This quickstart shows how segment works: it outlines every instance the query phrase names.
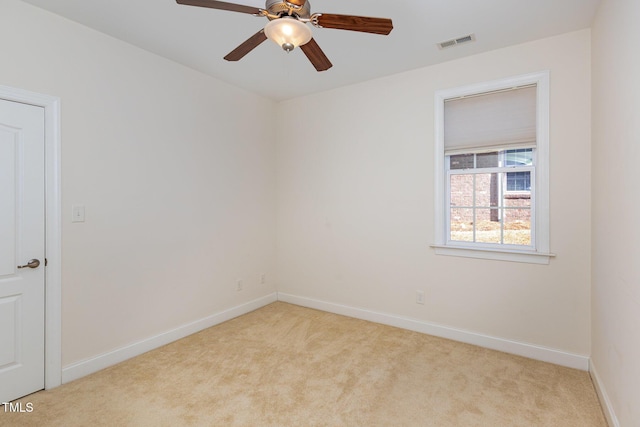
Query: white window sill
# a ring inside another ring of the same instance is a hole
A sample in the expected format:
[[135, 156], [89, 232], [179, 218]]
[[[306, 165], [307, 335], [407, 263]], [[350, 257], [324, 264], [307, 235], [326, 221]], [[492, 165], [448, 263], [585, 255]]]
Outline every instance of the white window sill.
[[550, 253], [544, 253], [529, 251], [522, 251], [503, 249], [497, 249], [477, 247], [469, 247], [446, 245], [430, 245], [434, 248], [437, 255], [453, 256], [482, 259], [516, 262], [538, 264], [549, 264], [551, 258], [557, 255]]

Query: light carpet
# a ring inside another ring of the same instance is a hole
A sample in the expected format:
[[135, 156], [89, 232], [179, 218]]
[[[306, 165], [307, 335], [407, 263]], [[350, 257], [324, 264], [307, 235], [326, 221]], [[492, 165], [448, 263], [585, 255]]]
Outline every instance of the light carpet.
[[33, 405], [32, 413], [1, 413], [0, 426], [10, 426], [408, 426], [525, 426], [600, 427], [606, 424], [588, 373], [405, 330], [278, 302], [50, 391], [39, 392], [19, 400]]

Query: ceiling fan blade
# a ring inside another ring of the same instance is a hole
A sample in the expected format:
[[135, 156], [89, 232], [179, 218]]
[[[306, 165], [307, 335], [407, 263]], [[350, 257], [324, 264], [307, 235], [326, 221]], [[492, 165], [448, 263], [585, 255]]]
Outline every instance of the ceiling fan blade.
[[267, 39], [263, 29], [259, 31], [244, 42], [231, 52], [224, 57], [225, 60], [230, 61], [238, 61], [262, 43]]
[[318, 72], [325, 71], [333, 66], [322, 50], [313, 38], [306, 44], [300, 46], [300, 48], [314, 66]]
[[385, 18], [377, 18], [332, 14], [326, 14], [317, 14], [312, 17], [312, 22], [323, 28], [329, 28], [371, 33], [384, 35], [388, 35], [393, 28], [392, 20]]
[[255, 7], [231, 3], [213, 0], [176, 0], [178, 4], [210, 8], [251, 14], [256, 15], [260, 14], [260, 9]]

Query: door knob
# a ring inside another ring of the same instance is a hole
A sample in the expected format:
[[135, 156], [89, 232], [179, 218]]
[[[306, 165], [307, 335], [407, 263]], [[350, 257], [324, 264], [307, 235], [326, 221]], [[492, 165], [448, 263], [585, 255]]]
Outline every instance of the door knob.
[[26, 268], [30, 268], [34, 269], [38, 267], [40, 265], [40, 261], [37, 259], [31, 259], [26, 265], [18, 266], [16, 267], [19, 269]]

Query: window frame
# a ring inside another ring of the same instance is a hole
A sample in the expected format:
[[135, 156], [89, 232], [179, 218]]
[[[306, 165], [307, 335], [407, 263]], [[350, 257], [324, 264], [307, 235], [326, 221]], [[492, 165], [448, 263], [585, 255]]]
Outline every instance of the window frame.
[[[541, 264], [548, 264], [550, 259], [554, 254], [550, 253], [549, 218], [549, 71], [534, 73], [455, 88], [436, 91], [434, 99], [435, 125], [435, 239], [433, 246], [437, 255], [444, 255]], [[532, 185], [536, 190], [532, 197], [532, 216], [533, 220], [531, 237], [533, 245], [521, 248], [510, 245], [494, 244], [489, 246], [477, 243], [451, 242], [447, 217], [451, 207], [447, 204], [450, 195], [446, 194], [448, 175], [444, 145], [444, 105], [446, 100], [450, 99], [519, 87], [536, 84], [537, 99], [536, 144], [534, 152], [535, 171]]]

